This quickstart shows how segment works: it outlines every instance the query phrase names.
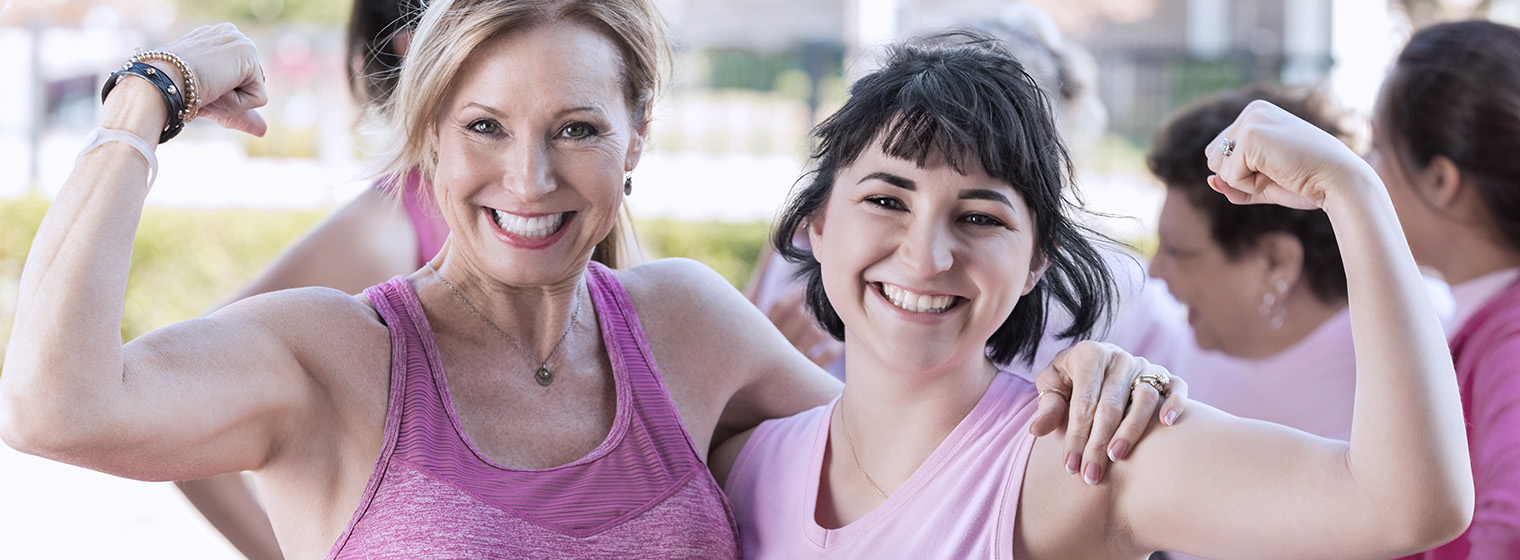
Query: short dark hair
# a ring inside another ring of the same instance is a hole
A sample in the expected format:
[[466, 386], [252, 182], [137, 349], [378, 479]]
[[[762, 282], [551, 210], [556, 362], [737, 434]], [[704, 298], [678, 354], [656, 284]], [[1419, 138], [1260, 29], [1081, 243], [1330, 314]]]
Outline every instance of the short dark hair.
[[1166, 121], [1153, 139], [1147, 158], [1149, 169], [1174, 194], [1179, 194], [1207, 217], [1211, 240], [1222, 248], [1227, 258], [1234, 260], [1253, 250], [1267, 233], [1284, 233], [1297, 239], [1303, 247], [1303, 273], [1312, 293], [1326, 303], [1339, 303], [1347, 298], [1347, 282], [1341, 254], [1328, 216], [1321, 210], [1301, 210], [1272, 205], [1235, 205], [1212, 189], [1205, 181], [1211, 173], [1204, 154], [1208, 143], [1232, 123], [1252, 100], [1263, 99], [1345, 141], [1346, 135], [1318, 91], [1295, 92], [1282, 88], [1259, 84], [1219, 93], [1188, 105]]
[[883, 67], [855, 82], [843, 107], [815, 128], [814, 169], [804, 176], [779, 221], [772, 240], [780, 254], [800, 267], [798, 277], [806, 282], [806, 305], [825, 331], [842, 340], [845, 327], [824, 293], [820, 265], [809, 249], [796, 245], [794, 235], [804, 221], [824, 208], [839, 169], [851, 165], [865, 149], [881, 148], [888, 156], [924, 164], [936, 156], [961, 173], [978, 161], [987, 175], [1011, 185], [1025, 200], [1035, 220], [1035, 254], [1049, 262], [1043, 278], [987, 341], [987, 356], [997, 363], [1031, 362], [1045, 328], [1048, 299], [1070, 311], [1073, 323], [1057, 336], [1070, 339], [1091, 336], [1115, 298], [1112, 278], [1089, 235], [1100, 237], [1066, 215], [1078, 209], [1072, 197], [1072, 164], [1055, 126], [1049, 103], [1036, 83], [996, 40], [976, 31], [962, 30], [890, 47]]
[[1447, 156], [1476, 187], [1501, 234], [1511, 249], [1520, 249], [1520, 158], [1515, 154], [1520, 153], [1520, 29], [1491, 21], [1477, 20], [1432, 25], [1415, 33], [1398, 57], [1392, 73], [1383, 85], [1384, 91], [1377, 121], [1381, 127], [1386, 127], [1402, 168], [1423, 170], [1435, 156]]

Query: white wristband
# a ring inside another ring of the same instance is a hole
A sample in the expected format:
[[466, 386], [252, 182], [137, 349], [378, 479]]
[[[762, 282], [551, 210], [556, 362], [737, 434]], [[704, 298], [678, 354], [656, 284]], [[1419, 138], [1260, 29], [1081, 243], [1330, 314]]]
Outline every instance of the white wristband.
[[158, 164], [153, 148], [148, 142], [136, 134], [119, 130], [96, 127], [86, 138], [87, 145], [79, 152], [75, 162], [76, 168], [80, 159], [87, 153], [100, 146], [109, 142], [118, 141], [126, 143], [137, 150], [148, 163], [150, 172], [147, 184], [150, 190], [155, 181]]

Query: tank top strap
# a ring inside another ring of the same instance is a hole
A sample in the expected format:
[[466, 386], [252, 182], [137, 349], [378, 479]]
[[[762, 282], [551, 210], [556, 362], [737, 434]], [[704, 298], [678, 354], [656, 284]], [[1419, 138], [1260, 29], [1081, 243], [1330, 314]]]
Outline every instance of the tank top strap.
[[[453, 414], [451, 403], [447, 402], [447, 383], [437, 342], [421, 302], [414, 288], [405, 277], [398, 276], [389, 282], [369, 288], [366, 292], [389, 329], [392, 341], [391, 388], [387, 414], [387, 446], [393, 440], [399, 458], [431, 464], [469, 451], [451, 421]], [[390, 423], [396, 423], [395, 437], [391, 436]]]
[[[603, 336], [615, 375], [624, 376], [618, 381], [627, 383], [633, 411], [646, 429], [653, 445], [672, 467], [682, 463], [691, 463], [701, 470], [705, 467], [663, 380], [629, 294], [609, 268], [593, 260], [587, 267], [588, 289], [592, 296], [602, 328]], [[690, 453], [673, 452], [684, 449]]]

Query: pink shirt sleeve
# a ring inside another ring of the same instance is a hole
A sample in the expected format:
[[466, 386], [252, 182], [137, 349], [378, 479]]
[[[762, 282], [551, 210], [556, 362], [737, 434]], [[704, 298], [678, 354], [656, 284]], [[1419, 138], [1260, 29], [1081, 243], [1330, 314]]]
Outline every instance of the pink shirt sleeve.
[[[1482, 350], [1473, 377], [1471, 409], [1465, 411], [1468, 418], [1477, 503], [1473, 522], [1468, 533], [1471, 559], [1520, 559], [1520, 321], [1511, 319], [1511, 331], [1495, 338], [1497, 344]], [[1520, 317], [1520, 310], [1508, 310], [1509, 315]]]

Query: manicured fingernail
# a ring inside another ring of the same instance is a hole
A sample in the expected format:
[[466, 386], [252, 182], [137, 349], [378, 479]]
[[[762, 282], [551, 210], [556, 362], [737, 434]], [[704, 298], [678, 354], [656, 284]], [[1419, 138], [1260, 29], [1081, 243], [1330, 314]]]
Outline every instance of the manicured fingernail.
[[1069, 474], [1075, 474], [1077, 473], [1081, 463], [1081, 454], [1073, 453], [1067, 456], [1065, 468]]
[[1178, 414], [1176, 410], [1172, 410], [1167, 412], [1163, 418], [1163, 423], [1167, 425], [1173, 425], [1176, 419]]
[[1109, 458], [1113, 461], [1118, 461], [1124, 458], [1129, 446], [1128, 442], [1119, 439], [1111, 444], [1108, 451]]
[[1102, 467], [1095, 463], [1093, 464], [1089, 464], [1084, 470], [1083, 479], [1089, 485], [1096, 485], [1101, 477]]

